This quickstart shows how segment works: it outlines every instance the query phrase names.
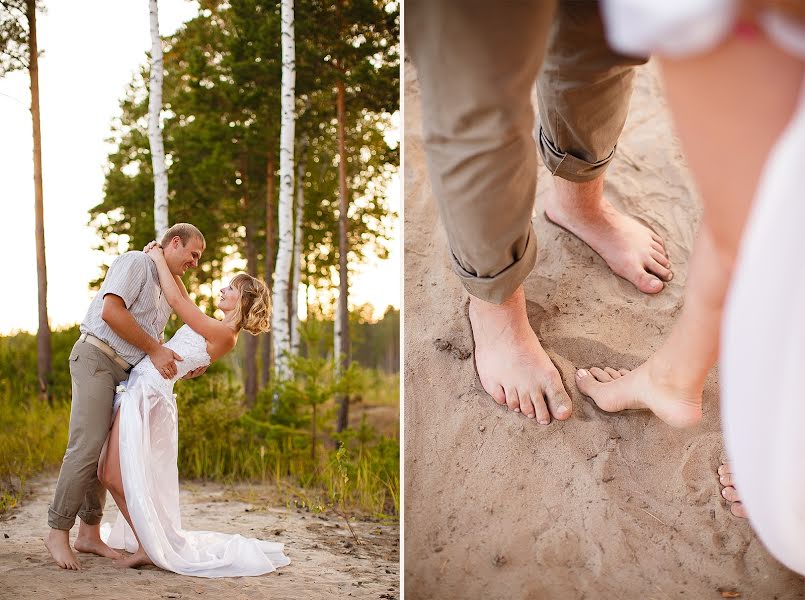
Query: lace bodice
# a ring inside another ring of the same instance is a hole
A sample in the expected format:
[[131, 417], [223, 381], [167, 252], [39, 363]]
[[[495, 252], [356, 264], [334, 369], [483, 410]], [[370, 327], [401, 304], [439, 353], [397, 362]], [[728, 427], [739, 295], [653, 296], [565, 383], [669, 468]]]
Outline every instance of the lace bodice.
[[165, 345], [177, 354], [182, 357], [182, 361], [175, 361], [178, 369], [176, 376], [170, 380], [164, 379], [156, 369], [148, 356], [138, 363], [131, 372], [130, 380], [134, 374], [140, 377], [147, 377], [150, 384], [172, 391], [173, 384], [189, 372], [203, 366], [209, 365], [211, 360], [207, 351], [207, 343], [205, 338], [196, 332], [187, 325], [183, 325]]

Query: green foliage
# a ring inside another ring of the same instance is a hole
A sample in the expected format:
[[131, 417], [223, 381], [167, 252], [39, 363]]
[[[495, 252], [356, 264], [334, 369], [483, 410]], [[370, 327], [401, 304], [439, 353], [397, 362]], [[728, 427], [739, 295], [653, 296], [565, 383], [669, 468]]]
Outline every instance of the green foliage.
[[[6, 387], [0, 394], [0, 514], [17, 505], [22, 496], [26, 480], [44, 470], [52, 468], [60, 464], [67, 444], [70, 404], [63, 401], [51, 405], [34, 394], [21, 401], [20, 396], [11, 394]], [[35, 373], [35, 361], [30, 367]]]
[[[208, 309], [210, 300], [200, 285], [221, 278], [225, 258], [238, 254], [258, 262], [249, 268], [265, 277], [267, 207], [277, 201], [267, 197], [269, 179], [275, 179], [278, 165], [281, 54], [279, 4], [265, 0], [246, 0], [235, 3], [203, 1], [198, 15], [165, 40], [165, 72], [162, 123], [170, 185], [170, 222], [189, 221], [200, 227], [208, 241], [199, 269], [186, 274], [186, 283]], [[337, 20], [330, 3], [301, 0], [296, 5], [298, 137], [308, 137], [303, 238], [305, 281], [317, 287], [330, 287], [335, 258], [338, 189], [334, 85], [337, 78], [346, 81], [348, 166], [351, 201], [349, 234], [350, 262], [362, 261], [364, 248], [381, 257], [387, 254], [385, 243], [389, 233], [384, 217], [390, 215], [384, 192], [399, 163], [399, 149], [395, 141], [386, 139], [393, 113], [399, 110], [399, 9], [395, 2], [349, 2]], [[112, 256], [128, 248], [140, 248], [153, 237], [153, 182], [147, 131], [147, 69], [145, 65], [132, 81], [121, 105], [121, 117], [114, 122], [111, 138], [117, 149], [109, 155], [103, 202], [91, 210], [92, 222], [103, 240], [101, 249]], [[332, 63], [336, 51], [344, 60], [337, 70]]]
[[[36, 335], [22, 332], [12, 336], [0, 336], [0, 398], [26, 398], [36, 396], [39, 392], [36, 364]], [[51, 338], [53, 367], [49, 388], [53, 398], [69, 398], [71, 386], [68, 359], [71, 350], [79, 335], [78, 325], [54, 331]]]
[[[9, 72], [27, 69], [30, 61], [30, 51], [28, 43], [29, 29], [26, 0], [1, 0], [0, 5], [0, 78]], [[41, 10], [38, 2], [36, 7]]]
[[[306, 356], [292, 359], [295, 377], [262, 390], [253, 409], [247, 410], [235, 355], [213, 364], [202, 378], [179, 382], [176, 387], [179, 419], [179, 470], [181, 477], [225, 482], [250, 481], [274, 482], [287, 493], [287, 501], [310, 507], [334, 506], [342, 511], [356, 510], [376, 516], [399, 516], [399, 374], [353, 365], [343, 377], [335, 377], [331, 361], [321, 357], [331, 346], [332, 323], [313, 320], [303, 323]], [[25, 333], [0, 338], [0, 513], [16, 504], [21, 497], [24, 481], [39, 472], [58, 468], [66, 448], [70, 409], [70, 377], [67, 357], [78, 335], [78, 326], [54, 332], [54, 404], [37, 399], [35, 336]], [[333, 395], [344, 391], [361, 398], [361, 407], [382, 407], [392, 423], [376, 421], [371, 425], [366, 417], [352, 428], [335, 437], [331, 424], [335, 408]], [[277, 411], [273, 411], [275, 392], [278, 398]]]

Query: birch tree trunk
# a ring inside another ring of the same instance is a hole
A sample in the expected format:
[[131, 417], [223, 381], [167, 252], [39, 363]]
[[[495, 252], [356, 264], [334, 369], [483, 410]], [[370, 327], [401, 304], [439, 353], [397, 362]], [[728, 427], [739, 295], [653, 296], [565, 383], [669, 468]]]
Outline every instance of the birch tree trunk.
[[[268, 154], [267, 167], [266, 227], [265, 268], [265, 280], [269, 286], [269, 290], [273, 291], [273, 277], [275, 269], [275, 260], [276, 254], [274, 225], [276, 204], [275, 199], [275, 170], [274, 153], [271, 149]], [[269, 383], [270, 375], [273, 365], [273, 331], [269, 330], [263, 337], [262, 354], [262, 383], [264, 387]]]
[[[335, 350], [337, 372], [342, 373], [349, 367], [350, 361], [349, 317], [348, 310], [348, 272], [347, 257], [348, 253], [347, 226], [349, 201], [348, 196], [346, 166], [345, 131], [345, 92], [343, 80], [339, 79], [337, 83], [337, 111], [338, 133], [339, 173], [339, 295], [336, 317]], [[348, 395], [340, 395], [337, 399], [338, 406], [337, 427], [338, 432], [344, 431], [348, 424], [349, 399]]]
[[51, 335], [47, 310], [47, 275], [45, 255], [43, 204], [43, 191], [39, 94], [38, 69], [38, 49], [36, 29], [36, 11], [35, 0], [26, 0], [26, 9], [29, 25], [29, 45], [30, 55], [29, 72], [31, 87], [31, 102], [35, 196], [35, 234], [38, 290], [37, 370], [40, 392], [43, 397], [48, 397], [48, 387], [51, 371]]
[[300, 341], [298, 300], [302, 269], [302, 231], [304, 200], [304, 186], [306, 166], [306, 156], [308, 139], [305, 133], [300, 140], [300, 146], [299, 161], [297, 165], [296, 184], [294, 245], [293, 256], [293, 270], [291, 290], [291, 310], [290, 315], [291, 331], [291, 353], [298, 356]]
[[150, 0], [151, 63], [150, 68], [149, 99], [148, 130], [154, 180], [154, 201], [155, 239], [159, 241], [168, 228], [168, 181], [160, 119], [162, 104], [163, 66], [163, 56], [161, 40], [159, 33], [158, 12], [158, 0]]
[[274, 355], [277, 375], [281, 378], [287, 378], [289, 374], [287, 355], [290, 351], [288, 294], [290, 270], [293, 248], [293, 174], [295, 123], [295, 53], [293, 0], [282, 0], [281, 11], [282, 65], [281, 90], [280, 174], [280, 190], [278, 210], [278, 248], [273, 293], [273, 313], [272, 320]]

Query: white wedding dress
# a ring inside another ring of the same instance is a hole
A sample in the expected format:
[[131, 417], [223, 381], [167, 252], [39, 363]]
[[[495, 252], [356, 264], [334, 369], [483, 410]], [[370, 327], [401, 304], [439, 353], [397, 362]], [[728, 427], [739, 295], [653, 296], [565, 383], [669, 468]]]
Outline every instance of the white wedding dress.
[[[805, 471], [800, 462], [805, 455], [805, 287], [802, 262], [805, 219], [802, 174], [805, 163], [805, 89], [794, 116], [768, 156], [743, 236], [723, 316], [720, 352], [721, 408], [725, 442], [734, 474], [735, 484], [754, 530], [771, 553], [790, 569], [805, 575]], [[610, 42], [617, 50], [631, 54], [685, 55], [707, 50], [719, 43], [734, 25], [738, 4], [731, 0], [676, 0], [670, 3], [645, 0], [605, 0], [603, 13]], [[805, 60], [805, 27], [769, 10], [760, 17], [760, 24], [773, 43], [793, 55]]]
[[[205, 339], [185, 324], [166, 345], [184, 359], [176, 362], [179, 371], [173, 379], [167, 381], [157, 372], [148, 356], [132, 369], [125, 390], [115, 396], [115, 409], [121, 411], [119, 429], [120, 465], [128, 509], [134, 526], [145, 551], [155, 565], [180, 574], [203, 577], [228, 577], [261, 575], [291, 563], [283, 552], [283, 544], [216, 532], [186, 530], [182, 527], [177, 463], [178, 435], [177, 409], [173, 387], [176, 381], [190, 371], [210, 363]], [[134, 552], [138, 547], [137, 541], [123, 516], [119, 515], [114, 527], [104, 526], [101, 537], [112, 547]]]

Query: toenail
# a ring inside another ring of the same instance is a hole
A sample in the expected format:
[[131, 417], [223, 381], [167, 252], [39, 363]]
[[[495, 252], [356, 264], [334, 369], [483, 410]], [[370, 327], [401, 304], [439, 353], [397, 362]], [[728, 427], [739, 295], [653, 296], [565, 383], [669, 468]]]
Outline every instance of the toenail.
[[650, 284], [651, 287], [653, 288], [657, 288], [661, 286], [661, 282], [657, 279], [653, 279]]
[[577, 371], [577, 377], [582, 378], [583, 378], [589, 375], [589, 373], [588, 371], [584, 369], [581, 369]]
[[564, 405], [560, 405], [557, 409], [557, 413], [560, 417], [561, 416], [565, 415], [568, 411], [567, 407]]
[[532, 419], [536, 417], [532, 414], [530, 414], [526, 416], [530, 419]]
[[539, 420], [539, 422], [541, 425], [545, 425], [549, 424], [549, 421], [547, 420]]
[[519, 414], [520, 410], [519, 408], [515, 408], [514, 411], [514, 412], [518, 412]]

